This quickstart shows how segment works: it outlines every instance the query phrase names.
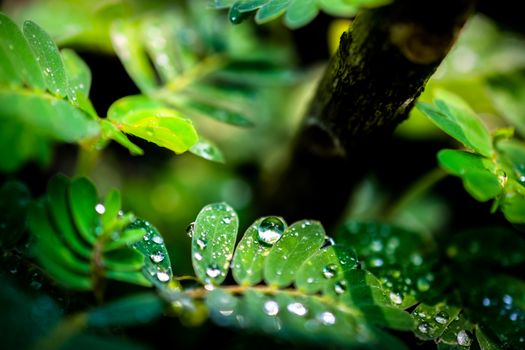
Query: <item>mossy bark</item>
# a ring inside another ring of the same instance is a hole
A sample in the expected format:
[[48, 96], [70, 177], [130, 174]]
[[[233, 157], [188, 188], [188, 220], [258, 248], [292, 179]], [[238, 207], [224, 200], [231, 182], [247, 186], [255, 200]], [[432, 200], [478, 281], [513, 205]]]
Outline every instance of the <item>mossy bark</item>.
[[329, 225], [335, 222], [344, 208], [353, 186], [366, 172], [367, 165], [374, 156], [370, 151], [391, 135], [398, 124], [406, 119], [416, 99], [422, 92], [426, 83], [449, 51], [473, 8], [474, 0], [398, 0], [390, 5], [361, 12], [356, 18], [350, 30], [342, 36], [338, 51], [331, 59], [308, 109], [296, 138], [287, 164], [274, 183], [265, 185], [265, 193], [261, 199], [267, 210], [291, 220], [302, 218], [318, 219]]

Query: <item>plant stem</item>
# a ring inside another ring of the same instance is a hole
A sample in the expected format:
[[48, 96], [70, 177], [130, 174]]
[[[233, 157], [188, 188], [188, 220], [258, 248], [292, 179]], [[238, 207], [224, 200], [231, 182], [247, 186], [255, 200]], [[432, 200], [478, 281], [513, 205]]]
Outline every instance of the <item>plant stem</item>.
[[77, 158], [77, 162], [75, 172], [76, 176], [89, 176], [95, 167], [100, 156], [100, 151], [92, 149], [88, 149], [84, 147], [79, 147], [79, 150]]
[[448, 174], [444, 170], [439, 167], [437, 167], [427, 173], [423, 176], [410, 187], [399, 199], [387, 212], [386, 217], [388, 219], [392, 219], [398, 216], [405, 208], [423, 195], [435, 185], [440, 181], [445, 178]]

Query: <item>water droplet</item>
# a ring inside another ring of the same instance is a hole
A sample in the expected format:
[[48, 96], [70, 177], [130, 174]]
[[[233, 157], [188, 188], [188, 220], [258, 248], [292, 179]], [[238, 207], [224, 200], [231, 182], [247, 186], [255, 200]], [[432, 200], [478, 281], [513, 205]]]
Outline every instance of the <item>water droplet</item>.
[[206, 275], [210, 277], [210, 278], [214, 278], [218, 277], [221, 273], [221, 271], [217, 265], [215, 264], [211, 265], [206, 269]]
[[203, 250], [205, 249], [207, 245], [207, 241], [204, 239], [198, 238], [200, 239], [197, 239], [196, 243], [199, 248], [199, 249]]
[[296, 303], [292, 303], [287, 306], [287, 310], [292, 313], [299, 316], [303, 316], [306, 315], [307, 311], [307, 310], [304, 305], [298, 302], [294, 302]]
[[482, 301], [483, 306], [487, 307], [491, 305], [491, 302], [489, 298], [488, 297], [484, 297]]
[[462, 330], [458, 332], [457, 337], [457, 341], [459, 345], [464, 346], [470, 346], [472, 342], [472, 340], [468, 332], [464, 330]]
[[389, 296], [390, 300], [395, 304], [398, 305], [402, 304], [403, 300], [402, 294], [398, 293], [391, 292]]
[[371, 243], [370, 248], [371, 250], [375, 252], [378, 252], [382, 250], [383, 249], [383, 245], [381, 241], [379, 240], [375, 240]]
[[505, 305], [511, 305], [513, 301], [513, 300], [512, 296], [508, 295], [504, 295], [503, 297], [503, 301]]
[[440, 324], [445, 324], [447, 323], [449, 319], [449, 315], [446, 312], [442, 311], [440, 312], [438, 312], [435, 316], [435, 321]]
[[194, 257], [197, 261], [201, 261], [203, 258], [203, 257], [200, 253], [196, 252], [194, 255]]
[[430, 327], [428, 323], [427, 322], [423, 322], [418, 325], [418, 329], [420, 332], [425, 334], [429, 332]]
[[336, 294], [343, 294], [346, 290], [346, 281], [342, 280], [341, 281], [337, 281], [334, 286], [334, 290]]
[[314, 278], [310, 277], [309, 278], [308, 277], [306, 281], [309, 285], [310, 284], [314, 282]]
[[323, 276], [328, 279], [332, 278], [336, 275], [337, 271], [337, 265], [333, 264], [332, 264], [325, 266], [322, 271]]
[[96, 212], [101, 215], [104, 214], [106, 209], [105, 208], [103, 204], [100, 203], [95, 206], [95, 208]]
[[510, 314], [509, 319], [512, 321], [516, 321], [518, 318], [518, 313], [516, 312], [514, 312]]
[[429, 290], [430, 288], [430, 284], [428, 280], [424, 277], [420, 277], [417, 281], [417, 287], [420, 292], [425, 292]]
[[194, 232], [195, 228], [195, 222], [190, 223], [187, 227], [186, 230], [187, 235], [191, 238], [192, 237], [193, 237]]
[[272, 245], [276, 243], [282, 236], [284, 232], [285, 228], [285, 223], [280, 218], [276, 217], [267, 217], [261, 221], [258, 227], [257, 232], [259, 242], [268, 245]]
[[157, 235], [153, 237], [152, 240], [154, 243], [158, 244], [162, 244], [164, 242], [162, 237], [158, 235]]
[[325, 325], [331, 325], [335, 324], [336, 320], [336, 318], [334, 314], [330, 312], [326, 311], [327, 312], [322, 312], [318, 317], [319, 321]]
[[328, 236], [325, 236], [325, 239], [323, 244], [322, 247], [323, 248], [330, 246], [332, 246], [336, 244], [333, 238]]
[[410, 259], [413, 265], [414, 264], [416, 266], [420, 266], [423, 262], [423, 257], [421, 255], [417, 254], [414, 254], [410, 256]]
[[263, 306], [265, 314], [266, 314], [270, 316], [274, 316], [278, 314], [279, 310], [279, 306], [277, 302], [272, 300], [268, 300], [270, 301], [265, 302], [264, 307]]
[[224, 224], [230, 224], [232, 222], [232, 218], [230, 217], [225, 217], [220, 221]]
[[155, 263], [159, 263], [163, 261], [165, 257], [163, 253], [161, 252], [157, 252], [154, 254], [150, 255], [150, 259]]
[[157, 279], [162, 282], [166, 282], [170, 280], [169, 274], [163, 271], [160, 271], [156, 273]]

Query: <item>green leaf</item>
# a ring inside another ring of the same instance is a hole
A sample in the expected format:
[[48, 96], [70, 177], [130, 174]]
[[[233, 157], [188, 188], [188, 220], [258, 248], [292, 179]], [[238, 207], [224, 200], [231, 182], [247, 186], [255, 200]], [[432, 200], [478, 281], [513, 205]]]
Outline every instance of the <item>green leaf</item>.
[[349, 0], [318, 0], [318, 6], [325, 12], [331, 15], [336, 16], [350, 16], [354, 15], [357, 11], [358, 7]]
[[171, 264], [169, 255], [163, 239], [161, 235], [155, 227], [148, 222], [140, 219], [137, 219], [127, 227], [125, 233], [129, 231], [135, 231], [142, 230], [146, 232], [142, 239], [135, 242], [132, 246], [145, 256], [145, 263], [142, 270], [145, 278], [159, 289], [164, 289], [168, 286], [174, 289], [179, 289], [178, 284], [174, 282]]
[[47, 198], [49, 205], [49, 213], [51, 218], [51, 222], [56, 226], [57, 230], [63, 234], [66, 242], [73, 251], [83, 257], [89, 259], [92, 254], [91, 246], [97, 241], [93, 235], [81, 236], [78, 234], [69, 210], [68, 190], [69, 184], [69, 179], [61, 175], [56, 175], [49, 182], [47, 190]]
[[24, 34], [37, 61], [43, 74], [44, 81], [48, 89], [54, 94], [61, 97], [65, 97], [68, 93], [68, 83], [64, 64], [57, 47], [51, 38], [38, 25], [31, 21], [24, 22], [23, 30]]
[[111, 38], [115, 51], [119, 57], [128, 73], [142, 92], [153, 92], [157, 87], [157, 83], [154, 71], [148, 60], [148, 57], [142, 44], [139, 23], [131, 21], [115, 21], [112, 26], [111, 31]]
[[256, 22], [260, 24], [268, 22], [278, 17], [283, 14], [286, 10], [289, 4], [289, 0], [272, 0], [260, 8], [255, 17]]
[[69, 49], [62, 49], [61, 54], [69, 85], [69, 90], [68, 95], [71, 101], [76, 102], [78, 94], [82, 94], [88, 98], [91, 85], [91, 71], [85, 62], [73, 51]]
[[2, 13], [0, 13], [0, 50], [5, 56], [0, 61], [0, 71], [11, 70], [15, 74], [19, 76], [14, 79], [21, 81], [34, 88], [40, 90], [44, 90], [46, 85], [44, 81], [43, 75], [38, 63], [28, 43], [19, 28], [12, 20]]
[[150, 287], [152, 284], [150, 280], [143, 273], [135, 271], [119, 271], [107, 270], [104, 275], [107, 279], [111, 279], [117, 281], [133, 284], [146, 287]]
[[502, 190], [502, 184], [497, 176], [487, 171], [470, 170], [463, 175], [464, 186], [465, 188], [476, 200], [483, 202], [493, 198], [500, 194]]
[[204, 139], [200, 137], [198, 142], [192, 146], [189, 150], [192, 153], [202, 158], [219, 163], [225, 163], [224, 156], [219, 148], [210, 141]]
[[162, 315], [164, 307], [164, 303], [155, 293], [144, 293], [125, 297], [99, 307], [90, 311], [87, 316], [87, 325], [91, 327], [105, 328], [106, 327], [121, 327], [132, 326], [149, 323], [160, 317]]
[[69, 203], [73, 219], [76, 226], [81, 235], [89, 242], [94, 242], [98, 236], [95, 230], [98, 224], [97, 212], [96, 212], [95, 208], [98, 202], [98, 197], [96, 189], [92, 183], [84, 177], [73, 179], [69, 188]]
[[317, 0], [290, 0], [289, 6], [285, 16], [285, 22], [288, 27], [292, 28], [297, 28], [302, 26], [309, 22], [316, 17], [319, 11], [317, 5]]
[[202, 209], [195, 220], [195, 226], [192, 241], [192, 261], [195, 272], [198, 278], [204, 283], [209, 284], [220, 285], [226, 277], [230, 262], [233, 256], [235, 243], [239, 224], [237, 215], [233, 209], [225, 203], [215, 203], [207, 206]]
[[305, 261], [297, 271], [295, 283], [296, 288], [309, 294], [315, 293], [330, 288], [334, 288], [332, 281], [337, 281], [344, 278], [345, 271], [357, 268], [357, 258], [355, 252], [346, 246], [336, 245], [331, 245], [320, 250]]
[[485, 172], [492, 173], [494, 167], [488, 159], [473, 153], [457, 150], [452, 150], [446, 149], [438, 152], [438, 159], [441, 166], [451, 173], [457, 176], [463, 176], [470, 171]]
[[446, 344], [451, 345], [460, 346], [463, 348], [468, 348], [473, 343], [474, 339], [473, 330], [474, 332], [474, 327], [468, 319], [466, 318], [464, 313], [460, 313], [451, 323], [449, 323], [447, 327], [441, 336], [440, 341]]
[[435, 106], [421, 102], [417, 104], [418, 109], [431, 119], [439, 128], [466, 146], [486, 157], [491, 157], [493, 153], [492, 140], [486, 127], [467, 104], [457, 96], [441, 90], [437, 92], [434, 100]]
[[514, 173], [507, 174], [513, 177], [525, 187], [525, 144], [517, 140], [502, 140], [497, 143], [497, 150], [503, 155], [505, 159], [511, 166], [514, 172]]
[[118, 239], [112, 241], [104, 246], [104, 251], [106, 252], [110, 251], [129, 245], [133, 244], [144, 238], [147, 233], [143, 228], [139, 228], [135, 229], [127, 229], [118, 235]]
[[0, 247], [9, 248], [15, 245], [20, 240], [24, 233], [26, 228], [26, 217], [29, 206], [32, 200], [31, 195], [27, 187], [23, 183], [12, 181], [10, 181], [3, 184], [0, 188]]
[[476, 330], [476, 337], [481, 350], [501, 350], [501, 349], [500, 345], [496, 343], [493, 339], [491, 339], [478, 327]]
[[100, 122], [101, 129], [103, 137], [106, 140], [111, 139], [128, 149], [132, 155], [142, 155], [143, 153], [142, 149], [137, 146], [129, 140], [125, 134], [120, 130], [114, 124], [107, 120], [103, 118]]
[[129, 134], [139, 137], [163, 147], [167, 148], [177, 153], [182, 153], [186, 151], [198, 141], [198, 137], [191, 121], [182, 117], [179, 113], [171, 109], [163, 108], [145, 108], [139, 109], [138, 106], [144, 107], [151, 104], [158, 104], [147, 99], [138, 98], [128, 99], [125, 98], [114, 103], [108, 113], [108, 118], [121, 130]]
[[284, 287], [292, 283], [296, 272], [303, 262], [317, 251], [322, 245], [326, 236], [323, 228], [318, 221], [304, 220], [295, 223], [286, 229], [283, 235], [273, 246], [265, 261], [264, 272], [264, 278], [265, 282], [272, 286], [279, 287]]
[[102, 263], [104, 267], [112, 271], [120, 272], [123, 271], [138, 271], [144, 266], [145, 256], [139, 251], [128, 247], [124, 247], [126, 248], [115, 250], [111, 250], [104, 253]]
[[255, 221], [246, 231], [243, 237], [237, 246], [232, 264], [232, 271], [235, 281], [241, 285], [253, 285], [257, 284], [263, 280], [263, 270], [266, 257], [273, 245], [268, 243], [280, 238], [286, 228], [286, 224], [282, 218], [274, 217], [264, 217]]

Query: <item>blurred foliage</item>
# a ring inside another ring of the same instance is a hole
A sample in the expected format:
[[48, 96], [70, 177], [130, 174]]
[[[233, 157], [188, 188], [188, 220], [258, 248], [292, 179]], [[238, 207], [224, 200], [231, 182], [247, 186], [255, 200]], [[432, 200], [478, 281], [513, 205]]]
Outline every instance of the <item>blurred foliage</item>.
[[[295, 34], [288, 29], [311, 24], [315, 30], [328, 18], [326, 56], [337, 48], [341, 33], [351, 25], [351, 20], [321, 16], [319, 23], [311, 22], [320, 10], [333, 16], [352, 17], [360, 6], [380, 6], [386, 1], [215, 1], [137, 0], [85, 1], [45, 0], [20, 3], [6, 0], [5, 11], [21, 25], [22, 31], [4, 14], [0, 19], [0, 168], [8, 180], [0, 187], [0, 324], [6, 347], [54, 349], [150, 349], [166, 341], [189, 347], [212, 338], [233, 346], [380, 348], [402, 349], [419, 345], [442, 349], [523, 349], [525, 324], [523, 272], [525, 261], [523, 233], [525, 158], [524, 138], [525, 45], [522, 37], [504, 31], [487, 18], [477, 15], [468, 23], [457, 44], [431, 80], [408, 121], [397, 131], [398, 142], [410, 141], [414, 152], [422, 140], [434, 142], [439, 151], [437, 161], [444, 170], [434, 170], [410, 183], [421, 172], [418, 159], [402, 162], [399, 150], [393, 160], [379, 159], [389, 174], [371, 173], [354, 191], [341, 225], [331, 233], [313, 219], [288, 224], [279, 216], [256, 217], [260, 180], [274, 175], [321, 71], [297, 66]], [[138, 91], [121, 96], [101, 86], [114, 78], [112, 72], [100, 67], [110, 60], [119, 61]], [[491, 209], [456, 191], [454, 179], [443, 180], [447, 173], [460, 177], [467, 192], [478, 201], [492, 201], [492, 210], [500, 209], [504, 215], [485, 215]], [[97, 115], [94, 94], [108, 94], [113, 102], [105, 118]], [[402, 194], [389, 181], [414, 172]], [[59, 171], [72, 175], [88, 175], [97, 187], [84, 177], [51, 177]], [[207, 320], [238, 331], [215, 330]], [[130, 153], [109, 144], [110, 139], [122, 144]], [[432, 158], [435, 152], [418, 152], [418, 156]], [[216, 10], [212, 7], [229, 8], [229, 15]], [[189, 151], [201, 157], [174, 155]], [[63, 141], [77, 145], [56, 148]], [[77, 164], [71, 164], [69, 151], [75, 155]], [[40, 183], [49, 183], [44, 195]], [[253, 342], [260, 333], [265, 341]], [[152, 147], [148, 141], [170, 150]], [[283, 22], [269, 20], [283, 16]]]

